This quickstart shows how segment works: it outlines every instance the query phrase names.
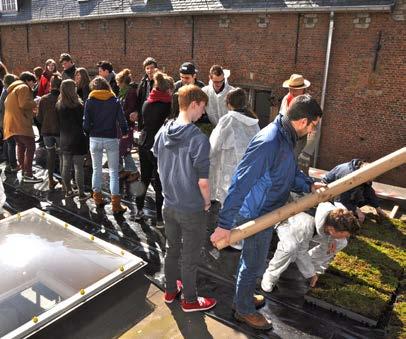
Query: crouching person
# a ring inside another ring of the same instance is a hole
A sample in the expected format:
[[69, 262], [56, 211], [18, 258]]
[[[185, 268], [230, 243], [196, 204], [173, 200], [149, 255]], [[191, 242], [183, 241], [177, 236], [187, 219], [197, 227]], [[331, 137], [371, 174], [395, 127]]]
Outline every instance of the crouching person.
[[[167, 303], [172, 303], [180, 292], [181, 287], [180, 278], [183, 284], [183, 298], [181, 304], [183, 311], [188, 312], [207, 310], [215, 306], [216, 300], [212, 298], [203, 298], [197, 296], [196, 279], [197, 268], [200, 260], [200, 254], [205, 238], [207, 230], [207, 213], [210, 207], [209, 170], [209, 161], [210, 145], [208, 139], [193, 123], [199, 119], [204, 112], [208, 99], [207, 95], [198, 87], [193, 85], [182, 86], [178, 93], [180, 112], [177, 120], [171, 120], [159, 130], [156, 136], [153, 148], [153, 153], [158, 159], [158, 170], [160, 174], [164, 199], [163, 216], [167, 238], [165, 262], [165, 271], [166, 285], [164, 298]], [[179, 259], [181, 263], [179, 270]]]
[[[280, 276], [288, 267], [290, 263], [295, 262], [299, 270], [306, 279], [311, 279], [310, 286], [314, 287], [317, 281], [319, 274], [323, 274], [334, 257], [336, 253], [345, 248], [347, 244], [347, 238], [359, 230], [359, 224], [357, 219], [352, 212], [336, 206], [345, 207], [340, 204], [334, 205], [331, 203], [327, 202], [319, 204], [315, 217], [302, 212], [290, 218], [277, 226], [276, 230], [278, 234], [279, 240], [276, 251], [268, 267], [263, 276], [261, 284], [262, 289], [267, 292], [271, 292]], [[309, 246], [310, 240], [318, 244], [309, 251]]]

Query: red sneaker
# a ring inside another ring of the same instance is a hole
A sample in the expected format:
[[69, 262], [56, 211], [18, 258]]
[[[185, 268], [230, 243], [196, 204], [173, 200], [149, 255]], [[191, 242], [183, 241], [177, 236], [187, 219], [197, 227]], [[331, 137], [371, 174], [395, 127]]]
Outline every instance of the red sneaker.
[[187, 302], [184, 300], [181, 301], [181, 306], [184, 312], [192, 312], [208, 310], [212, 308], [216, 305], [217, 301], [213, 298], [210, 298], [198, 297], [196, 301], [191, 303]]
[[169, 304], [173, 302], [181, 291], [183, 287], [182, 282], [179, 280], [177, 280], [177, 291], [172, 293], [165, 291], [164, 297], [164, 301]]

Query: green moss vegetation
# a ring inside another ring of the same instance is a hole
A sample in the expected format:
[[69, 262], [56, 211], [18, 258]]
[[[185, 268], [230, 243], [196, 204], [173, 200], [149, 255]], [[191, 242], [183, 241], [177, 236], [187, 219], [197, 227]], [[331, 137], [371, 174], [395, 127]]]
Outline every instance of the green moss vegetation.
[[404, 292], [398, 296], [393, 308], [392, 314], [388, 326], [388, 338], [393, 338], [406, 339], [406, 291], [402, 291]]
[[368, 221], [361, 227], [360, 235], [367, 238], [391, 244], [397, 247], [404, 248], [406, 247], [406, 223], [398, 219], [388, 219], [378, 224], [375, 220], [367, 219]]
[[333, 273], [347, 277], [354, 281], [374, 288], [381, 292], [389, 294], [395, 292], [398, 284], [398, 278], [393, 274], [393, 270], [389, 267], [386, 267], [376, 263], [372, 263], [365, 259], [361, 259], [342, 252], [337, 255], [329, 270]]
[[309, 291], [309, 295], [325, 301], [331, 304], [354, 312], [374, 320], [378, 320], [388, 308], [393, 294], [397, 292], [398, 296], [391, 319], [391, 328], [396, 330], [397, 337], [406, 338], [405, 328], [406, 324], [406, 296], [406, 280], [402, 280], [406, 267], [406, 223], [396, 219], [389, 219], [380, 223], [370, 220], [362, 226], [360, 234], [350, 240], [348, 245], [342, 252], [338, 253], [325, 274], [321, 276], [316, 287]]
[[314, 288], [310, 291], [309, 295], [325, 301], [331, 304], [351, 311], [377, 321], [380, 316], [386, 309], [390, 300], [390, 296], [380, 292], [370, 287], [354, 283], [343, 278], [332, 274], [326, 273], [320, 277], [316, 288]]

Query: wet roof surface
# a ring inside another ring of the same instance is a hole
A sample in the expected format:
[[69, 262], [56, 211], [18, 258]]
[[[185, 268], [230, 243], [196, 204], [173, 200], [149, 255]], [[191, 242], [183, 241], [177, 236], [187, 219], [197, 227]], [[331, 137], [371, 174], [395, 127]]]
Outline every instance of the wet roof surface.
[[[113, 217], [109, 204], [102, 210], [96, 209], [91, 199], [84, 204], [79, 204], [77, 198], [70, 200], [64, 199], [62, 191], [58, 189], [52, 192], [47, 190], [47, 171], [41, 169], [35, 174], [44, 178], [44, 182], [39, 184], [20, 184], [16, 176], [9, 176], [4, 184], [7, 196], [8, 209], [16, 212], [21, 211], [34, 207], [40, 208], [62, 220], [98, 237], [121, 247], [149, 262], [144, 271], [148, 279], [163, 289], [163, 259], [165, 238], [162, 232], [154, 227], [150, 221], [140, 223], [133, 220], [136, 209], [134, 202], [135, 198], [127, 194], [125, 201], [130, 210], [121, 217]], [[266, 337], [299, 338], [344, 338], [364, 336], [370, 338], [381, 338], [384, 330], [371, 328], [333, 313], [311, 306], [304, 302], [304, 295], [307, 289], [306, 281], [301, 276], [297, 269], [293, 266], [282, 276], [277, 290], [269, 294], [265, 294], [267, 302], [265, 307], [261, 311], [271, 318], [274, 324], [274, 330], [266, 333]], [[218, 299], [218, 304], [208, 315], [250, 336], [261, 337], [265, 334], [234, 321], [231, 305], [234, 288], [234, 276], [238, 261], [239, 253], [231, 249], [222, 250], [219, 259], [215, 259], [210, 253], [211, 248], [208, 241], [202, 253], [202, 262], [201, 271], [198, 276], [198, 287], [202, 294], [212, 296]], [[146, 203], [146, 213], [153, 220], [154, 201], [149, 193]], [[105, 173], [104, 182], [105, 191], [108, 186], [107, 173]], [[85, 177], [88, 183], [90, 178], [88, 173]], [[97, 308], [93, 313], [98, 314]]]

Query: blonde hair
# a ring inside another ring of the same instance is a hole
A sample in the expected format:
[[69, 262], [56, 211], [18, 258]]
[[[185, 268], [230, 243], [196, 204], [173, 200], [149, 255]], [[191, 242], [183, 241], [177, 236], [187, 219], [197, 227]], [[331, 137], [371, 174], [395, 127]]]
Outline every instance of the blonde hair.
[[74, 108], [78, 106], [83, 104], [82, 100], [81, 100], [76, 91], [76, 85], [73, 79], [67, 79], [62, 81], [60, 89], [60, 94], [58, 98], [57, 105], [58, 108]]

